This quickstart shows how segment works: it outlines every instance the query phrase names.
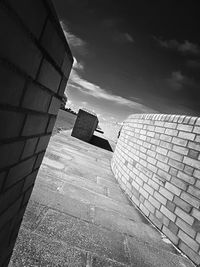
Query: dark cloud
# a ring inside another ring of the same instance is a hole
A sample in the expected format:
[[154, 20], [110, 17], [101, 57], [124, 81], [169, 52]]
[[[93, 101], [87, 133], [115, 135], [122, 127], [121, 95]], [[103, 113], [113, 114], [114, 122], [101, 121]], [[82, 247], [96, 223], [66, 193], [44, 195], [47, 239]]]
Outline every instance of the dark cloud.
[[167, 49], [175, 50], [183, 54], [198, 55], [200, 54], [200, 46], [197, 44], [191, 42], [187, 40], [180, 42], [174, 39], [175, 40], [164, 40], [160, 38], [154, 37], [154, 38], [159, 45], [164, 48]]

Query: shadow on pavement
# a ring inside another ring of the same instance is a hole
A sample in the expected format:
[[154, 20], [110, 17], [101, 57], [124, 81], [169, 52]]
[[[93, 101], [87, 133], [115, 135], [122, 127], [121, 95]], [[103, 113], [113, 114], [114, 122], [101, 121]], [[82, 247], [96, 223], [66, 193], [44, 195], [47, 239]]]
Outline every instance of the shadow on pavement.
[[102, 138], [97, 136], [93, 135], [89, 143], [96, 146], [106, 150], [111, 151], [113, 152], [112, 148], [109, 143], [108, 140]]

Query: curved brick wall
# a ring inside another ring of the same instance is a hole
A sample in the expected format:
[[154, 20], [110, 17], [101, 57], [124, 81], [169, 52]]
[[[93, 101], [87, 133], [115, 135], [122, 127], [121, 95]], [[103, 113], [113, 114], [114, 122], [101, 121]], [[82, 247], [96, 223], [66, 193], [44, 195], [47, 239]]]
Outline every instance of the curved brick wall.
[[200, 213], [199, 209], [200, 205], [200, 118], [174, 115], [148, 114], [138, 115], [131, 115], [124, 123], [114, 154], [111, 165], [114, 173], [121, 186], [131, 199], [152, 222], [181, 250], [193, 261], [197, 264], [200, 264]]

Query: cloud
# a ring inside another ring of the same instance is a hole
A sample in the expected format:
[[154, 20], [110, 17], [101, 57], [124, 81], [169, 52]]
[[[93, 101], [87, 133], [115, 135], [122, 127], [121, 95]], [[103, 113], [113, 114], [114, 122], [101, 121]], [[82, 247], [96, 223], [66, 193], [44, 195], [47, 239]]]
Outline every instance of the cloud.
[[83, 70], [84, 68], [84, 67], [83, 63], [76, 61], [78, 60], [74, 57], [73, 56], [74, 62], [73, 63], [73, 67], [74, 69]]
[[188, 60], [186, 64], [187, 64], [188, 67], [198, 70], [200, 69], [200, 61], [196, 60]]
[[123, 33], [117, 32], [113, 35], [113, 39], [115, 42], [122, 43], [134, 43], [134, 40], [132, 36], [128, 33]]
[[160, 38], [154, 37], [154, 40], [162, 47], [166, 49], [176, 50], [177, 51], [183, 54], [187, 54], [198, 55], [200, 54], [200, 46], [197, 44], [191, 42], [187, 40], [186, 40], [183, 42], [182, 43], [177, 41], [178, 40], [163, 40]]
[[87, 80], [82, 78], [75, 69], [73, 69], [70, 76], [68, 84], [68, 86], [71, 86], [84, 93], [92, 96], [96, 98], [102, 99], [114, 102], [117, 104], [122, 105], [128, 106], [127, 107], [136, 109], [140, 112], [144, 112], [148, 110], [148, 108], [147, 108], [141, 104], [137, 103], [133, 101], [117, 95], [111, 93], [97, 85], [88, 81]]
[[199, 85], [191, 78], [185, 75], [184, 76], [180, 70], [179, 70], [171, 73], [171, 77], [167, 79], [167, 81], [170, 86], [173, 90], [178, 91], [185, 89], [189, 90], [190, 89], [198, 89]]
[[62, 21], [60, 21], [60, 24], [64, 33], [65, 36], [69, 44], [70, 48], [74, 49], [75, 50], [81, 54], [82, 55], [84, 55], [88, 53], [87, 49], [87, 45], [85, 41], [80, 38], [72, 33], [70, 31], [67, 25]]
[[180, 91], [183, 87], [185, 79], [185, 78], [181, 72], [182, 71], [174, 71], [173, 73], [172, 71], [171, 77], [167, 79], [167, 80], [171, 87], [172, 88], [177, 91]]

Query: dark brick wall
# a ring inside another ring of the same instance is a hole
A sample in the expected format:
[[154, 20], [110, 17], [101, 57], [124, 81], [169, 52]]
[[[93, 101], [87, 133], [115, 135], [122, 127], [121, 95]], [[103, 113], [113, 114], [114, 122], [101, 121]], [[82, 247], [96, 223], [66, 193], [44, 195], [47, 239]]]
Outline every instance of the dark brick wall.
[[31, 194], [37, 174], [39, 168], [49, 141], [64, 90], [72, 67], [73, 59], [69, 48], [61, 28], [54, 9], [50, 1], [40, 0], [1, 0], [0, 4], [0, 120], [1, 129], [0, 130], [0, 266], [7, 266], [17, 235], [26, 206]]

